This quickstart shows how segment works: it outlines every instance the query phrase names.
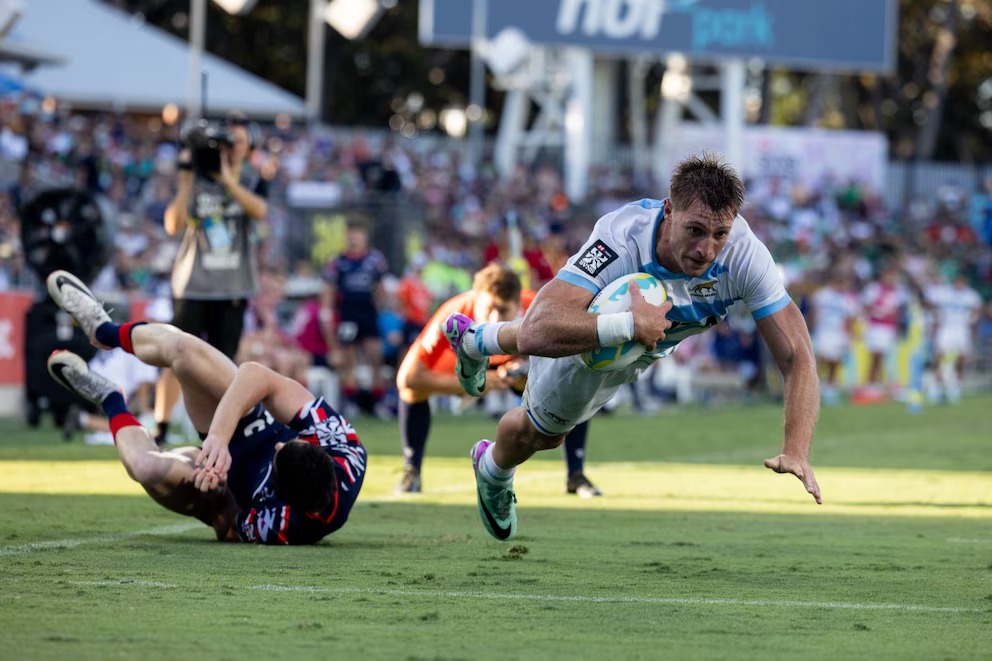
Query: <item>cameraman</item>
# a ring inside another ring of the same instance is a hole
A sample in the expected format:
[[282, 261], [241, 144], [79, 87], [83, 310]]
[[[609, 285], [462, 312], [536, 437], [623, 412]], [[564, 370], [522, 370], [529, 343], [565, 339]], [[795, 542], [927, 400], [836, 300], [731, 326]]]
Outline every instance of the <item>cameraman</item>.
[[[230, 358], [234, 357], [241, 337], [247, 304], [258, 289], [258, 268], [253, 236], [253, 223], [267, 216], [267, 182], [249, 163], [253, 137], [247, 119], [240, 113], [230, 113], [223, 128], [201, 123], [189, 131], [179, 158], [179, 184], [177, 193], [165, 211], [165, 229], [170, 236], [184, 232], [172, 273], [173, 325], [205, 340]], [[163, 370], [163, 376], [157, 385], [155, 415], [158, 426], [156, 441], [164, 445], [171, 412], [179, 396], [178, 384], [169, 370]]]

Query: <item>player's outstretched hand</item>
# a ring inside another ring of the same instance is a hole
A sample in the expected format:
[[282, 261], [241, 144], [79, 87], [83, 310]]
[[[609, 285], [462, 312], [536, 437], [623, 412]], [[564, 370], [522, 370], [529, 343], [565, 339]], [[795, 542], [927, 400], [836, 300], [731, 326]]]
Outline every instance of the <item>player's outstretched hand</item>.
[[794, 475], [803, 482], [806, 489], [814, 498], [817, 504], [822, 504], [820, 489], [816, 481], [813, 470], [808, 461], [785, 454], [781, 454], [773, 458], [764, 460], [764, 466], [778, 473], [790, 473]]
[[629, 283], [629, 293], [631, 297], [631, 304], [630, 309], [633, 315], [634, 323], [634, 340], [646, 346], [648, 352], [654, 351], [657, 343], [665, 339], [667, 330], [671, 327], [671, 322], [665, 317], [672, 307], [672, 302], [667, 300], [660, 306], [654, 305], [645, 300], [635, 279]]
[[228, 442], [220, 439], [216, 436], [208, 434], [196, 459], [196, 468], [206, 473], [213, 473], [225, 480], [231, 464], [231, 457], [228, 446]]

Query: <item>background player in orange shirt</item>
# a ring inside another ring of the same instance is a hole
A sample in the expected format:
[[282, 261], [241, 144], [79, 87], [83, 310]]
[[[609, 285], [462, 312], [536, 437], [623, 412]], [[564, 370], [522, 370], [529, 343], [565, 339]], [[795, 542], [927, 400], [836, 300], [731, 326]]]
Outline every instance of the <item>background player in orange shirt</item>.
[[[491, 263], [475, 274], [472, 290], [453, 297], [439, 307], [410, 348], [400, 366], [397, 375], [400, 433], [404, 451], [404, 474], [396, 491], [402, 493], [419, 493], [421, 489], [421, 468], [432, 417], [429, 401], [431, 395], [465, 395], [455, 373], [456, 356], [441, 331], [441, 324], [450, 314], [458, 312], [479, 321], [510, 321], [523, 314], [534, 298], [536, 292], [522, 289], [520, 279], [515, 273], [499, 263]], [[584, 456], [588, 425], [583, 423], [567, 436], [564, 446], [567, 469], [567, 491], [583, 497], [597, 496], [602, 494], [583, 474]], [[522, 379], [527, 371], [514, 369], [518, 360], [509, 355], [492, 359], [486, 377], [486, 392], [509, 389], [522, 390]]]

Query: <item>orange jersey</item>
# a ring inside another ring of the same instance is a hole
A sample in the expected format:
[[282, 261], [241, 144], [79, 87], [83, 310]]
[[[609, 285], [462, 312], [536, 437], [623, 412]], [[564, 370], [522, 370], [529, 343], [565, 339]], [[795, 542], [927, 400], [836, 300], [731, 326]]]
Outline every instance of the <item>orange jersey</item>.
[[409, 322], [421, 325], [425, 324], [429, 316], [429, 309], [432, 297], [428, 289], [419, 278], [406, 277], [401, 280], [397, 297], [401, 305], [404, 319]]
[[[441, 325], [451, 314], [460, 313], [472, 318], [475, 304], [475, 291], [470, 291], [455, 296], [443, 303], [429, 320], [409, 350], [419, 361], [435, 373], [453, 373], [455, 369], [456, 355], [441, 331]], [[524, 289], [521, 295], [521, 316], [526, 312], [537, 293]], [[509, 361], [511, 356], [490, 357], [490, 366], [493, 367]]]

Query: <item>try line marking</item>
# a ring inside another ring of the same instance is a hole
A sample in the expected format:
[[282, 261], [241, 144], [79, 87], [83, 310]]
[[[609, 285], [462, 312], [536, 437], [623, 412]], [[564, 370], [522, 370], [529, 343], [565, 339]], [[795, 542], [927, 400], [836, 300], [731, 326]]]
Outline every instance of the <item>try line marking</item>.
[[[264, 584], [238, 588], [248, 591], [293, 592], [342, 594], [364, 594], [409, 597], [467, 599], [490, 601], [526, 601], [586, 603], [737, 606], [863, 610], [898, 611], [937, 613], [981, 613], [984, 609], [903, 604], [875, 603], [813, 602], [790, 600], [761, 600], [708, 598], [553, 595], [538, 594], [411, 590], [368, 588], [333, 588], [314, 586], [291, 586]], [[171, 588], [184, 588], [180, 585], [128, 579], [94, 581], [70, 581], [71, 585], [105, 587]]]

